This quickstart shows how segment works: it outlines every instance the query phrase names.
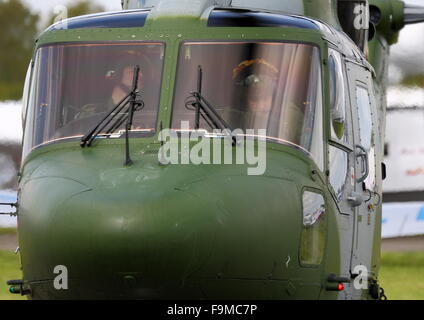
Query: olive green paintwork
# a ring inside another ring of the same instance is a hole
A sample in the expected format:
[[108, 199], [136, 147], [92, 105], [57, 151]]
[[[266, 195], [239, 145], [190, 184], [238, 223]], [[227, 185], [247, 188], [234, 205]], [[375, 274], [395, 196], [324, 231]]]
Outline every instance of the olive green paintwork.
[[[195, 17], [162, 18], [155, 20], [148, 19], [144, 28], [59, 30], [42, 33], [35, 48], [48, 43], [110, 41], [162, 41], [166, 47], [157, 133], [162, 122], [164, 129], [170, 124], [179, 48], [183, 40], [219, 40], [224, 41], [271, 40], [278, 41], [299, 40], [320, 46], [322, 61], [324, 116], [324, 171], [319, 170], [311, 159], [301, 151], [279, 144], [267, 143], [267, 170], [264, 176], [247, 176], [245, 165], [159, 165], [157, 154], [159, 148], [158, 137], [130, 140], [131, 155], [135, 165], [124, 167], [124, 139], [98, 141], [92, 148], [81, 149], [78, 141], [51, 144], [32, 151], [22, 162], [19, 189], [19, 241], [25, 284], [31, 287], [33, 298], [148, 298], [337, 299], [339, 293], [324, 290], [329, 273], [339, 274], [341, 268], [340, 227], [337, 220], [339, 212], [329, 187], [327, 145], [330, 134], [330, 120], [327, 60], [328, 41], [345, 55], [368, 67], [366, 61], [352, 54], [359, 51], [342, 35], [335, 36], [324, 31], [283, 28], [207, 28], [206, 21]], [[326, 201], [327, 232], [325, 255], [320, 266], [301, 266], [299, 259], [299, 248], [302, 225], [302, 193], [306, 189], [322, 193]], [[58, 265], [66, 265], [69, 272], [69, 290], [53, 289], [53, 268]]]
[[[328, 273], [339, 273], [339, 244], [334, 209], [325, 177], [304, 153], [282, 145], [268, 144], [266, 175], [258, 177], [246, 176], [246, 166], [234, 165], [178, 165], [160, 166], [157, 159], [158, 142], [155, 137], [131, 140], [131, 149], [134, 166], [123, 167], [124, 145], [122, 140], [101, 141], [89, 149], [80, 149], [78, 141], [50, 145], [33, 151], [23, 162], [20, 185], [19, 232], [24, 279], [30, 283], [34, 298], [151, 298], [178, 297], [201, 298], [318, 299], [334, 299], [337, 294], [323, 290]], [[141, 40], [166, 42], [166, 54], [158, 126], [161, 121], [165, 127], [170, 123], [172, 96], [180, 41], [198, 39], [236, 40], [267, 39], [280, 41], [301, 39], [320, 46], [322, 55], [327, 55], [321, 33], [294, 29], [207, 28], [204, 20], [179, 18], [149, 21], [143, 29], [68, 30], [44, 33], [38, 41], [37, 46], [55, 42]], [[302, 223], [301, 196], [304, 187], [323, 192], [327, 205], [327, 246], [324, 261], [320, 266], [300, 266], [298, 255]], [[69, 290], [56, 291], [52, 286], [53, 268], [57, 265], [66, 265], [69, 271]]]
[[372, 6], [375, 6], [379, 8], [381, 12], [381, 19], [377, 25], [375, 26], [379, 34], [386, 39], [387, 42], [391, 45], [397, 42], [399, 31], [405, 26], [404, 19], [404, 9], [405, 5], [403, 1], [397, 0], [369, 0], [369, 4]]
[[[133, 145], [135, 165], [126, 168], [122, 166], [123, 147], [119, 146], [98, 146], [82, 153], [78, 148], [56, 148], [32, 159], [25, 168], [29, 173], [22, 181], [20, 216], [20, 241], [25, 280], [42, 282], [31, 284], [36, 298], [94, 297], [99, 298], [121, 297], [134, 298], [178, 297], [197, 298], [306, 298], [315, 299], [319, 297], [322, 279], [325, 274], [337, 271], [337, 262], [329, 258], [333, 265], [324, 263], [322, 267], [299, 267], [298, 247], [302, 223], [300, 194], [303, 188], [322, 190], [325, 185], [317, 174], [314, 180], [310, 175], [315, 166], [296, 150], [281, 146], [268, 149], [268, 169], [264, 176], [246, 177], [246, 166], [231, 165], [192, 166], [158, 166], [157, 155], [140, 142]], [[69, 268], [70, 290], [61, 292], [53, 289], [51, 281], [53, 268], [57, 265], [65, 265]], [[337, 256], [337, 234], [332, 210], [328, 210], [328, 254]], [[129, 275], [137, 278], [137, 284], [130, 288], [126, 287], [124, 278]], [[163, 291], [153, 292], [154, 287], [164, 285]], [[76, 286], [74, 280], [83, 282]], [[239, 280], [240, 286], [232, 285]]]

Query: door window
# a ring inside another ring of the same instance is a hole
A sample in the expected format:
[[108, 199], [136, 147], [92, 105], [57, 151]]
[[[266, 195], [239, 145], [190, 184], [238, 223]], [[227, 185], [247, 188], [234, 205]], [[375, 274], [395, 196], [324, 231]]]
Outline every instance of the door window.
[[340, 203], [348, 180], [349, 166], [349, 158], [348, 151], [350, 148], [350, 137], [348, 129], [347, 98], [348, 93], [343, 65], [343, 60], [341, 54], [333, 49], [329, 49], [329, 77], [330, 99], [331, 125], [331, 143], [329, 147], [329, 180], [336, 199]]
[[359, 132], [360, 144], [365, 150], [367, 154], [368, 162], [367, 164], [368, 168], [368, 175], [364, 182], [367, 189], [374, 190], [376, 181], [375, 180], [375, 147], [373, 131], [373, 125], [371, 107], [370, 99], [369, 94], [367, 89], [361, 86], [357, 86], [356, 89], [357, 106], [357, 110], [359, 126]]

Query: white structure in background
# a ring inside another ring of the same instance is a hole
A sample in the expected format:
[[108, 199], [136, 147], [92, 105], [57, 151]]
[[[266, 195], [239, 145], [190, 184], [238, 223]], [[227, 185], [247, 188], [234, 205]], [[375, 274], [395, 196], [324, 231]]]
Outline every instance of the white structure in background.
[[[8, 101], [4, 102], [0, 102], [0, 141], [4, 143], [5, 142], [11, 141], [15, 143], [21, 143], [22, 135], [22, 120], [21, 116], [22, 108], [21, 102], [17, 101]], [[8, 156], [0, 154], [0, 181], [10, 179], [10, 174], [14, 171], [13, 166], [12, 159]], [[0, 190], [0, 203], [16, 202], [16, 192], [10, 191]], [[0, 227], [16, 227], [17, 223], [16, 217], [12, 217], [5, 215], [0, 215]], [[7, 206], [0, 206], [0, 211], [9, 212], [11, 208]]]
[[[0, 191], [0, 203], [11, 203], [16, 202], [16, 192], [12, 191]], [[17, 219], [18, 218], [5, 215], [0, 215], [0, 227], [16, 227], [17, 225]], [[8, 206], [4, 206], [0, 205], [0, 211], [5, 212], [10, 212], [15, 210], [13, 209], [12, 209]]]
[[386, 136], [386, 151], [385, 162], [387, 169], [387, 177], [383, 184], [385, 193], [413, 192], [422, 191], [424, 200], [424, 108], [420, 109], [415, 109], [397, 110], [389, 111], [387, 115]]
[[387, 202], [383, 204], [383, 221], [382, 234], [383, 238], [424, 235], [424, 89], [407, 90], [391, 89], [388, 94], [390, 109], [387, 114], [386, 127], [386, 152], [385, 161], [387, 169], [387, 179], [382, 183]]
[[382, 238], [388, 238], [422, 235], [424, 234], [424, 202], [406, 202], [404, 203], [387, 203], [383, 204], [383, 217]]
[[21, 142], [22, 136], [22, 120], [21, 116], [22, 110], [22, 103], [19, 101], [6, 101], [4, 102], [0, 102], [0, 140], [4, 142], [4, 141], [8, 141]]

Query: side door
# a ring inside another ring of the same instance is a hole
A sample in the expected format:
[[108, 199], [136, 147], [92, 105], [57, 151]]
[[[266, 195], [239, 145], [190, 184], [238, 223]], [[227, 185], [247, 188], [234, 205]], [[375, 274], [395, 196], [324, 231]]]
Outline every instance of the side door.
[[376, 117], [375, 103], [372, 88], [372, 77], [370, 72], [364, 67], [352, 62], [346, 62], [349, 84], [349, 94], [351, 99], [352, 111], [352, 118], [354, 145], [354, 191], [349, 199], [351, 204], [354, 209], [352, 254], [351, 259], [351, 274], [356, 275], [364, 273], [358, 266], [365, 267], [368, 275], [372, 268], [372, 256], [375, 238], [374, 238], [376, 219], [376, 215], [374, 203], [379, 196], [376, 192]]
[[343, 55], [335, 49], [329, 48], [329, 55], [328, 59], [329, 75], [330, 99], [330, 118], [331, 122], [330, 127], [331, 132], [329, 136], [328, 146], [329, 176], [329, 185], [333, 198], [338, 210], [337, 219], [340, 231], [340, 251], [341, 257], [340, 276], [350, 278], [350, 274], [353, 234], [353, 225], [355, 209], [349, 200], [355, 190], [355, 184], [354, 180], [355, 172], [355, 163], [353, 135], [352, 116], [348, 82], [345, 63]]

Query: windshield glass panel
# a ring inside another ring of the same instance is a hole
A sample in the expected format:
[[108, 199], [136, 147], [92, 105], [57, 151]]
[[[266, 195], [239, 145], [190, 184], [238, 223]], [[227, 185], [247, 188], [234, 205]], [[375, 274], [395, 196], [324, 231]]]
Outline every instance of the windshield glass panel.
[[82, 136], [99, 123], [104, 116], [131, 91], [135, 66], [139, 65], [141, 69], [138, 84], [145, 107], [134, 114], [133, 132], [143, 134], [155, 132], [157, 118], [164, 51], [164, 45], [160, 43], [100, 43], [96, 44], [65, 44], [44, 46], [38, 50], [36, 60], [36, 70], [31, 92], [30, 106], [33, 110], [33, 125], [28, 126], [31, 132], [26, 132], [27, 140], [31, 148], [53, 141], [68, 138]]
[[[182, 121], [189, 122], [189, 128], [194, 130], [196, 112], [190, 104], [190, 93], [197, 91], [199, 65], [202, 70], [202, 94], [212, 105], [232, 130], [240, 129], [245, 132], [249, 129], [266, 129], [266, 137], [282, 143], [294, 144], [310, 154], [321, 168], [323, 156], [321, 78], [319, 49], [312, 45], [297, 43], [287, 43], [265, 42], [258, 43], [246, 42], [187, 42], [182, 45], [180, 54], [174, 102], [172, 128], [176, 130], [180, 129]], [[201, 117], [199, 129], [211, 132], [215, 129]]]

